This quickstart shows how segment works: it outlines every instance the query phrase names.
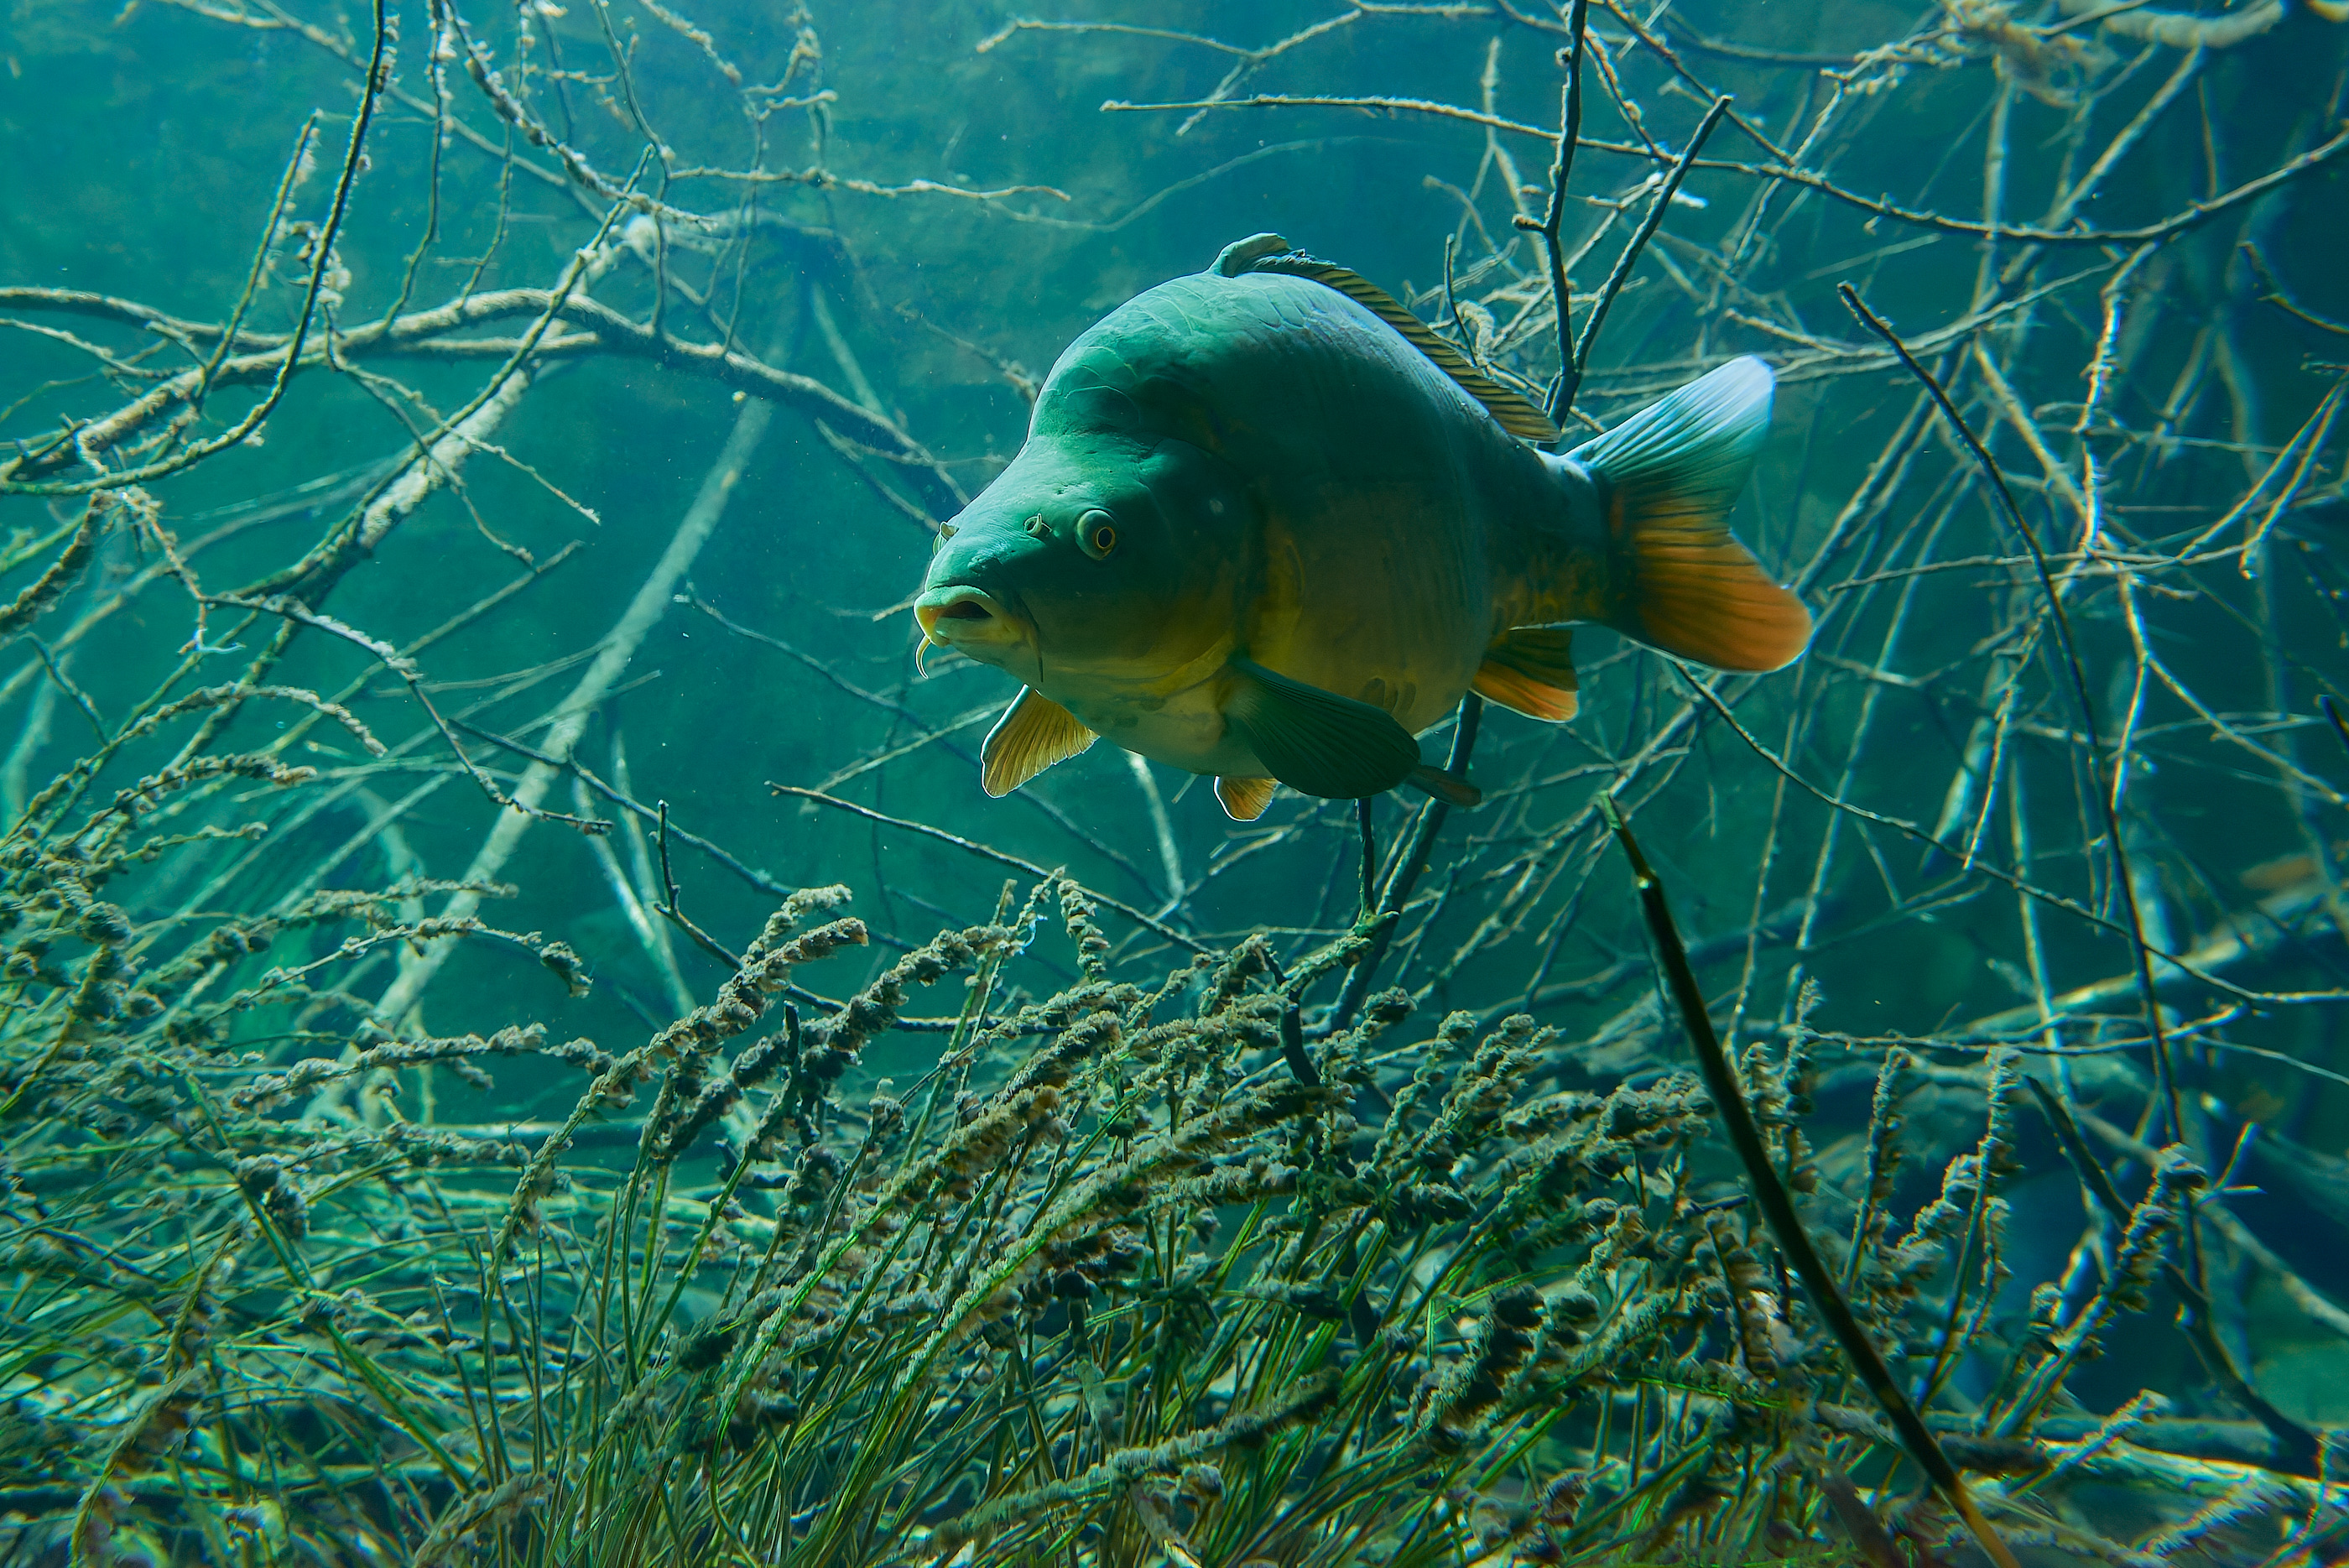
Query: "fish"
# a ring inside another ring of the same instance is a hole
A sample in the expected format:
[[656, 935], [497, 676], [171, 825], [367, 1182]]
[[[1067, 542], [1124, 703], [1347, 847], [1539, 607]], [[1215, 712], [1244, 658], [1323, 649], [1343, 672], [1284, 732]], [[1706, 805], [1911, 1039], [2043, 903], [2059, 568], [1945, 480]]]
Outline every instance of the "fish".
[[1769, 429], [1774, 379], [1758, 358], [1734, 358], [1565, 454], [1541, 450], [1559, 433], [1542, 409], [1482, 369], [1373, 283], [1268, 233], [1227, 245], [1210, 267], [1143, 291], [1074, 338], [1039, 390], [1024, 445], [939, 535], [913, 611], [923, 640], [1006, 671], [1023, 685], [981, 748], [981, 787], [999, 797], [1102, 739], [1148, 759], [1215, 779], [1217, 800], [1236, 821], [1261, 815], [1278, 783], [1308, 796], [1361, 800], [1407, 784], [1470, 805], [1475, 787], [1422, 761], [1416, 735], [1454, 711], [1468, 691], [1536, 720], [1563, 723], [1578, 711], [1573, 628], [1592, 623], [1668, 654], [1728, 670], [1764, 673], [1794, 662], [1810, 640], [1810, 614], [1729, 531], [1726, 521]]

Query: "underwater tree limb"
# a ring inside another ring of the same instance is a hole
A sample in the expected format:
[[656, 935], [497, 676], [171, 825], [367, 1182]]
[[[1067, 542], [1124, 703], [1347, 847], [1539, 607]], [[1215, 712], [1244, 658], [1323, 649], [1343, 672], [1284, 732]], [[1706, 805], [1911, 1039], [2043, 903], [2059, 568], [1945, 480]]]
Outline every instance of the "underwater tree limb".
[[[1572, 407], [1580, 379], [1570, 319], [1570, 291], [1561, 233], [1571, 171], [1581, 133], [1583, 76], [1588, 0], [1574, 0], [1568, 24], [1568, 42], [1563, 54], [1568, 72], [1556, 154], [1549, 173], [1550, 187], [1546, 212], [1537, 227], [1543, 244], [1554, 306], [1560, 366], [1559, 379], [1552, 389], [1546, 412], [1560, 428]], [[1516, 221], [1523, 226], [1530, 222], [1521, 214]]]
[[[1873, 215], [1938, 232], [2050, 245], [2132, 246], [2174, 237], [2329, 163], [2349, 151], [2349, 130], [2344, 130], [2266, 173], [2210, 199], [2194, 202], [2176, 213], [2144, 224], [2115, 229], [2059, 229], [1960, 219], [1857, 193], [1810, 170], [1788, 165], [1699, 158], [1692, 167], [1801, 185]], [[1107, 101], [1103, 112], [1319, 107], [1369, 109], [1460, 119], [1509, 132], [1554, 140], [1554, 130], [1427, 99], [1371, 96], [1326, 95], [1259, 95], [1247, 99], [1161, 102]], [[1649, 151], [1638, 145], [1585, 137], [1580, 145], [1618, 155], [1651, 160]]]
[[[86, 504], [66, 547], [34, 583], [18, 592], [5, 608], [0, 608], [0, 637], [11, 636], [24, 630], [50, 608], [80, 576], [94, 554], [106, 515], [113, 507], [112, 498], [101, 492]], [[47, 652], [43, 649], [41, 657], [47, 661]]]
[[[625, 206], [616, 204], [604, 217], [592, 243], [567, 257], [555, 287], [547, 293], [529, 327], [486, 384], [453, 413], [440, 417], [430, 433], [412, 438], [418, 452], [427, 454], [502, 398], [513, 397], [512, 384], [574, 293], [601, 275], [613, 258], [602, 243]], [[115, 445], [203, 382], [201, 370], [188, 372], [100, 421], [91, 421], [76, 430], [70, 446], [78, 452]], [[298, 364], [308, 362], [342, 369], [338, 347], [331, 342], [306, 356], [299, 335], [288, 338], [282, 357], [271, 352], [231, 360], [222, 374], [241, 367], [273, 378], [277, 391]], [[330, 579], [352, 559], [353, 536], [346, 530], [293, 568], [274, 575], [248, 591], [274, 591], [322, 570]], [[8, 475], [28, 461], [56, 458], [56, 452], [36, 452], [0, 465], [0, 493], [5, 493]], [[239, 441], [253, 433], [253, 425], [241, 421]]]
[[[181, 318], [136, 300], [84, 289], [27, 286], [0, 286], [0, 308], [58, 312], [133, 327], [185, 348], [198, 342], [222, 340], [225, 330], [220, 324]], [[233, 342], [237, 348], [261, 348], [284, 345], [284, 334], [248, 330], [237, 332]]]
[[1977, 1543], [1999, 1568], [2020, 1568], [2014, 1557], [1979, 1510], [1966, 1484], [1892, 1375], [1808, 1237], [1745, 1101], [1745, 1092], [1713, 1030], [1705, 999], [1688, 961], [1660, 881], [1650, 868], [1611, 794], [1602, 793], [1593, 803], [1620, 843], [1631, 865], [1648, 928], [1713, 1101], [1775, 1238], [1859, 1377], [1891, 1421], [1909, 1454], [1961, 1519]]
[[2185, 1130], [2176, 1071], [2161, 1016], [2143, 909], [2122, 829], [2115, 788], [2107, 788], [2095, 710], [2077, 642], [2038, 536], [2023, 515], [2001, 470], [1935, 378], [1910, 352], [1893, 329], [1868, 306], [1853, 286], [1839, 283], [1837, 294], [1850, 312], [1886, 343], [1923, 386], [1982, 472], [2009, 523], [2029, 549], [2044, 599], [2057, 632], [2078, 719], [2087, 741], [2083, 756], [2106, 834], [2106, 850], [2115, 867], [2114, 881], [2127, 913], [2127, 930], [2137, 964], [2139, 996], [2150, 1041], [2159, 1095], [2171, 1127], [2181, 1137]]
[[[1326, 1027], [1333, 1033], [1350, 1027], [1367, 998], [1400, 921], [1395, 918], [1408, 901], [1451, 807], [1442, 797], [1430, 798], [1409, 840], [1400, 846], [1375, 898], [1375, 908], [1364, 909], [1365, 918], [1381, 917], [1369, 937], [1370, 948], [1349, 968], [1340, 997], [1332, 1008]], [[1444, 771], [1456, 779], [1463, 779], [1475, 747], [1485, 700], [1473, 691], [1463, 697]]]
[[[511, 857], [532, 820], [531, 812], [554, 784], [598, 704], [669, 606], [675, 589], [715, 529], [771, 417], [771, 405], [756, 401], [745, 405], [669, 542], [564, 701], [542, 746], [553, 762], [533, 762], [512, 794], [523, 811], [501, 811], [464, 879], [468, 883], [492, 881]], [[450, 952], [448, 943], [433, 944], [407, 967], [377, 1002], [378, 1015], [394, 1025], [415, 1005]], [[443, 919], [471, 914], [479, 896], [461, 892], [452, 896], [442, 911]]]
[[[142, 483], [179, 472], [243, 443], [283, 400], [316, 312], [326, 272], [334, 259], [334, 244], [342, 228], [377, 106], [388, 83], [388, 57], [392, 35], [385, 0], [373, 0], [374, 38], [359, 106], [326, 217], [312, 243], [316, 253], [300, 309], [267, 393], [228, 431], [188, 446], [168, 457], [86, 481], [23, 482], [9, 476], [14, 464], [0, 464], [0, 493], [52, 495], [78, 494], [109, 486]], [[199, 372], [196, 396], [212, 379], [208, 369]]]
[[[516, 288], [475, 295], [336, 335], [333, 353], [341, 360], [389, 353], [429, 354], [442, 347], [445, 333], [516, 317], [533, 319], [533, 330], [523, 339], [494, 346], [513, 374], [531, 360], [613, 352], [704, 376], [823, 422], [905, 468], [941, 516], [958, 510], [964, 499], [936, 460], [894, 423], [811, 378], [781, 369], [723, 344], [688, 340], [632, 319], [586, 295], [574, 279], [549, 290]], [[122, 441], [199, 387], [202, 371], [191, 370], [146, 392], [134, 403], [90, 426], [102, 446]], [[287, 366], [285, 340], [270, 334], [240, 334], [260, 347], [225, 361], [212, 379], [215, 386], [265, 379]], [[71, 444], [54, 458], [13, 459], [0, 466], [0, 478], [20, 462], [36, 472], [71, 461]], [[326, 348], [305, 348], [291, 369], [328, 367]], [[581, 330], [550, 338], [544, 329], [556, 320]], [[471, 410], [454, 416], [434, 440], [461, 426]]]
[[[2183, 49], [2228, 49], [2267, 32], [2282, 20], [2291, 7], [2284, 0], [2261, 0], [2225, 15], [2201, 16], [2140, 7], [2108, 5], [2102, 0], [2059, 0], [2059, 7], [2076, 22], [2094, 23], [2113, 35], [2157, 42]], [[2333, 8], [2333, 0], [2314, 0], [2308, 9]]]

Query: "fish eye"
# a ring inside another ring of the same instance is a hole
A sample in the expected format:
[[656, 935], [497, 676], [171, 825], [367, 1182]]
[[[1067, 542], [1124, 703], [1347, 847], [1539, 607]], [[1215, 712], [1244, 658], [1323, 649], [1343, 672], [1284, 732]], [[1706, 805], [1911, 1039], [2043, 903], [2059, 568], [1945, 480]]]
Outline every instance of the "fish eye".
[[1118, 534], [1113, 520], [1108, 513], [1098, 509], [1086, 512], [1078, 521], [1077, 535], [1082, 549], [1096, 559], [1106, 558], [1117, 545]]

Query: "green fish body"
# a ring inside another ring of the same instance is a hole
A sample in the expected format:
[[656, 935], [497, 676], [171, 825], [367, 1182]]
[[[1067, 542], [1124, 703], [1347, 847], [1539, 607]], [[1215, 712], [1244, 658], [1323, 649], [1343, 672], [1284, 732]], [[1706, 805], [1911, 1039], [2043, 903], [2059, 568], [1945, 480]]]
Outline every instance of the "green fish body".
[[1103, 735], [1127, 751], [1219, 780], [1218, 796], [1235, 817], [1260, 813], [1276, 779], [1309, 794], [1357, 799], [1410, 781], [1456, 796], [1465, 786], [1421, 765], [1414, 734], [1451, 711], [1467, 691], [1552, 722], [1575, 711], [1567, 622], [1596, 621], [1669, 651], [1732, 670], [1775, 670], [1802, 652], [1809, 617], [1728, 533], [1723, 521], [1767, 429], [1771, 376], [1757, 359], [1735, 360], [1565, 457], [1531, 444], [1555, 433], [1538, 410], [1488, 379], [1371, 285], [1264, 235], [1229, 247], [1213, 269], [1147, 290], [1076, 338], [1052, 368], [1020, 453], [946, 530], [915, 609], [925, 637], [1004, 669], [1027, 687], [988, 739], [981, 782], [999, 795]]

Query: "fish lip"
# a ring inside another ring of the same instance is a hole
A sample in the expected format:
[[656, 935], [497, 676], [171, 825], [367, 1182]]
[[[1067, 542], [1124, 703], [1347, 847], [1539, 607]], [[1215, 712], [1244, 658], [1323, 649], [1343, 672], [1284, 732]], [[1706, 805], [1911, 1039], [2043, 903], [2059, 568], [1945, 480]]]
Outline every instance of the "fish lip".
[[[1006, 647], [1028, 641], [1029, 633], [1024, 616], [998, 597], [968, 584], [947, 584], [927, 589], [916, 599], [913, 611], [926, 643], [969, 651], [981, 647]], [[958, 607], [975, 610], [977, 614], [954, 614]]]
[[955, 631], [940, 632], [940, 622], [947, 618], [947, 612], [958, 607], [969, 607], [980, 612], [976, 617], [955, 617], [956, 620], [990, 621], [998, 618], [1000, 607], [991, 595], [967, 585], [947, 585], [925, 590], [915, 601], [914, 614], [926, 639], [939, 644], [947, 644]]

